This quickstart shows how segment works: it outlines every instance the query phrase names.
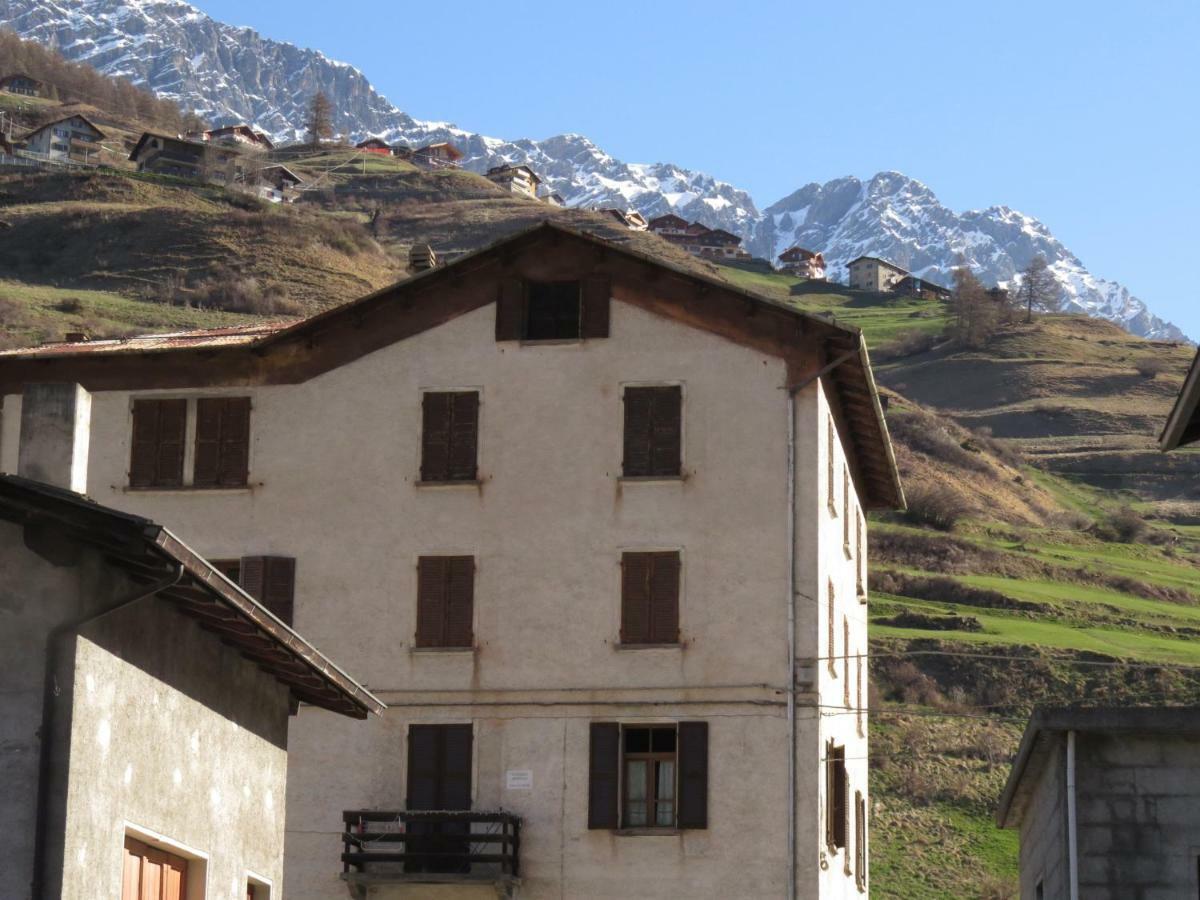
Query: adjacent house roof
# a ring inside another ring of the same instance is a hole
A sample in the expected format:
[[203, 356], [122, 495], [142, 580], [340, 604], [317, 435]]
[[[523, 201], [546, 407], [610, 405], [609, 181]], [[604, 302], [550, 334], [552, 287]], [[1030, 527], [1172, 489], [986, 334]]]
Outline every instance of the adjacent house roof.
[[304, 184], [306, 180], [282, 164], [272, 164], [262, 168], [260, 172], [265, 178], [270, 173], [278, 173], [288, 180], [296, 184]]
[[901, 293], [906, 290], [916, 289], [918, 282], [922, 290], [928, 290], [936, 294], [948, 296], [952, 293], [950, 289], [929, 280], [909, 274], [902, 278], [893, 285], [892, 290], [897, 293]]
[[689, 223], [679, 216], [672, 214], [666, 214], [654, 218], [649, 221], [649, 228], [653, 230], [664, 227], [681, 228], [686, 228]]
[[307, 641], [221, 573], [167, 529], [150, 520], [102, 506], [79, 494], [12, 475], [0, 475], [0, 517], [20, 524], [41, 523], [60, 529], [73, 539], [98, 549], [113, 566], [124, 569], [141, 582], [151, 583], [177, 567], [183, 572], [176, 584], [153, 595], [196, 621], [285, 685], [295, 699], [355, 718], [366, 718], [370, 713], [381, 714], [386, 706]]
[[1157, 734], [1187, 734], [1200, 736], [1200, 707], [1111, 707], [1075, 708], [1036, 708], [1025, 730], [1007, 782], [1002, 793], [996, 817], [997, 824], [1002, 828], [1019, 825], [1038, 775], [1047, 763], [1053, 760], [1058, 739], [1070, 731], [1090, 733], [1118, 734], [1123, 733], [1145, 736]]
[[376, 137], [370, 137], [355, 144], [355, 149], [361, 149], [372, 148], [386, 150], [391, 149], [387, 142], [380, 138]]
[[105, 138], [106, 134], [93, 123], [83, 115], [78, 113], [73, 113], [43, 124], [30, 131], [25, 137], [28, 138], [45, 130], [54, 126], [73, 119], [78, 119], [82, 121], [90, 128], [94, 131], [99, 138]]
[[459, 149], [452, 144], [447, 142], [436, 142], [424, 146], [414, 151], [414, 154], [431, 155], [435, 155], [439, 152], [444, 152], [449, 158], [457, 160], [461, 158], [463, 154]]
[[534, 182], [539, 183], [543, 180], [535, 173], [531, 167], [522, 164], [520, 165], [502, 165], [489, 168], [486, 173], [487, 177], [500, 176], [520, 171], [524, 171]]
[[846, 266], [850, 266], [860, 261], [864, 260], [873, 261], [901, 273], [906, 273], [906, 270], [888, 261], [881, 258], [864, 255], [850, 261]]
[[74, 381], [93, 391], [124, 389], [298, 383], [495, 301], [491, 291], [462, 289], [476, 272], [497, 279], [508, 262], [524, 252], [579, 250], [638, 284], [654, 284], [653, 301], [635, 295], [620, 298], [645, 305], [651, 311], [787, 360], [795, 384], [823, 375], [844, 415], [856, 480], [866, 508], [903, 507], [903, 493], [861, 330], [836, 323], [625, 246], [549, 221], [393, 285], [290, 325], [279, 324], [110, 341], [49, 345], [0, 353], [0, 394], [19, 393], [26, 382]]
[[268, 150], [273, 149], [274, 145], [268, 137], [262, 132], [245, 123], [240, 123], [223, 126], [203, 132], [204, 136], [209, 139], [227, 134], [241, 134], [248, 138], [255, 143], [261, 144]]
[[41, 80], [33, 77], [24, 72], [16, 71], [0, 75], [0, 87], [16, 79], [22, 79], [31, 82], [40, 86], [45, 83]]
[[817, 258], [824, 260], [822, 254], [798, 246], [794, 246], [782, 252], [778, 258], [783, 261], [804, 260]]
[[1158, 439], [1159, 446], [1162, 451], [1170, 451], [1200, 441], [1200, 352], [1199, 350], [1190, 367], [1179, 395]]
[[130, 161], [136, 161], [148, 140], [156, 138], [160, 140], [190, 146], [201, 152], [205, 150], [206, 146], [204, 142], [192, 139], [151, 132], [144, 132], [141, 136], [128, 157]]

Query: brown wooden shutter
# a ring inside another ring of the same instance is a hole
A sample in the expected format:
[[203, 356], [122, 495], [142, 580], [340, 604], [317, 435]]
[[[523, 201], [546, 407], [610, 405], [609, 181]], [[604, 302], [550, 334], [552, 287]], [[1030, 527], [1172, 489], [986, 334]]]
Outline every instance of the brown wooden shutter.
[[292, 626], [294, 617], [294, 593], [295, 559], [287, 557], [268, 556], [242, 557], [240, 569], [240, 583], [243, 589], [287, 625]]
[[474, 558], [469, 556], [449, 557], [447, 563], [445, 598], [445, 645], [455, 647], [470, 647], [473, 643], [473, 612]]
[[133, 406], [133, 422], [130, 464], [130, 487], [178, 487], [183, 485], [183, 468], [187, 413], [187, 401], [182, 399], [163, 400], [135, 400]]
[[582, 305], [581, 338], [609, 338], [611, 282], [608, 277], [596, 275], [585, 278], [582, 285]]
[[625, 413], [623, 474], [628, 477], [672, 477], [681, 474], [682, 408], [682, 390], [679, 385], [669, 386], [629, 387], [624, 390]]
[[522, 336], [525, 312], [525, 284], [520, 278], [506, 277], [500, 281], [498, 291], [495, 334], [497, 341], [520, 340]]
[[418, 564], [418, 587], [416, 645], [420, 647], [438, 647], [444, 645], [445, 603], [447, 557], [420, 557]]
[[443, 755], [443, 768], [441, 808], [448, 810], [467, 810], [471, 808], [472, 762], [473, 728], [468, 724], [442, 725]]
[[477, 476], [477, 455], [479, 396], [477, 392], [457, 392], [451, 395], [450, 448], [448, 458], [448, 480], [463, 481], [474, 481]]
[[650, 642], [650, 574], [652, 553], [628, 552], [622, 555], [622, 585], [620, 641], [627, 644], [646, 643]]
[[677, 643], [679, 638], [679, 608], [680, 560], [678, 552], [652, 553], [649, 583], [650, 587], [649, 618], [649, 640], [653, 643]]
[[408, 731], [408, 761], [405, 805], [407, 809], [419, 811], [440, 808], [439, 776], [440, 764], [438, 725], [410, 725]]
[[225, 398], [202, 398], [197, 401], [197, 420], [193, 485], [197, 487], [238, 487], [247, 485], [248, 474], [250, 398], [242, 397]]
[[443, 392], [426, 392], [423, 396], [421, 481], [432, 482], [449, 480], [450, 459], [451, 421], [452, 394]]
[[834, 768], [834, 746], [832, 740], [827, 740], [825, 746], [825, 842], [831, 852], [835, 847], [834, 838], [834, 815], [835, 803], [833, 786], [835, 781]]
[[678, 745], [679, 791], [677, 824], [680, 829], [707, 829], [708, 771], [708, 723], [703, 721], [681, 722], [678, 727]]
[[618, 723], [590, 723], [589, 762], [588, 829], [615, 829], [619, 827], [620, 739], [620, 729]]

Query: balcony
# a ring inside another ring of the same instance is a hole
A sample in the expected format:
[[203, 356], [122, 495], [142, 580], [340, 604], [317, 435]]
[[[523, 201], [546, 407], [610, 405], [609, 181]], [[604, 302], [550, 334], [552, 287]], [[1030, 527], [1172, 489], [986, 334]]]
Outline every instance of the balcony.
[[477, 884], [487, 889], [481, 896], [511, 896], [519, 882], [520, 817], [506, 812], [445, 811], [351, 810], [343, 812], [343, 877], [355, 896], [366, 898], [371, 888], [409, 884]]

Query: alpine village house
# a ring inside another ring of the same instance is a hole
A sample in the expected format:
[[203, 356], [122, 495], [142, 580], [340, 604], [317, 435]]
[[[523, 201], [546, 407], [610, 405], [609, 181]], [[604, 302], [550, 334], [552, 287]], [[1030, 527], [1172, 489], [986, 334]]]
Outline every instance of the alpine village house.
[[268, 585], [266, 602], [334, 658], [345, 659], [387, 711], [359, 724], [306, 701], [290, 725], [284, 885], [290, 899], [353, 897], [687, 898], [852, 898], [868, 893], [866, 510], [902, 507], [903, 495], [861, 333], [590, 235], [546, 223], [358, 300], [291, 325], [52, 345], [0, 354], [0, 470], [16, 469], [24, 384], [78, 384], [92, 396], [87, 494], [102, 503], [172, 524], [234, 582], [252, 577]]

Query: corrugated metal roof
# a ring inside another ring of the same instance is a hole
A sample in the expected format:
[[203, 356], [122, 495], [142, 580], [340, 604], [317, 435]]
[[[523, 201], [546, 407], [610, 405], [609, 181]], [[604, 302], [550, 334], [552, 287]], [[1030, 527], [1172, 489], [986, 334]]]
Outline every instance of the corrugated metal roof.
[[49, 342], [38, 346], [0, 351], [0, 358], [31, 358], [86, 354], [138, 353], [200, 347], [216, 347], [251, 344], [286, 329], [292, 322], [278, 321], [250, 325], [165, 333], [138, 335], [126, 338], [97, 340]]

